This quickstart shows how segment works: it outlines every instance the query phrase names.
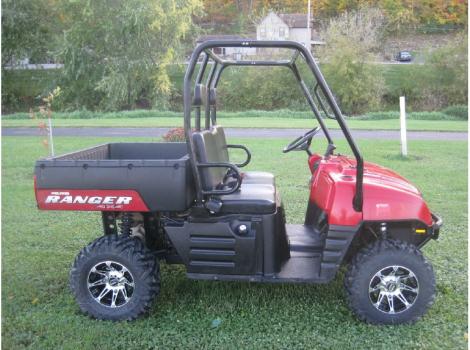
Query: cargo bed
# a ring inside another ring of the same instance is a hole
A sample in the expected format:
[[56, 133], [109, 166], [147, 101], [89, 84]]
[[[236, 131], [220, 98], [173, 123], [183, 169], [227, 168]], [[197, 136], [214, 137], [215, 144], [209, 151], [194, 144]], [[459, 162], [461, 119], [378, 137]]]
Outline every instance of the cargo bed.
[[[186, 143], [109, 143], [67, 154], [38, 160], [35, 166], [36, 196], [40, 209], [63, 210], [101, 210], [105, 209], [121, 211], [135, 209], [135, 211], [179, 211], [186, 210], [194, 198], [191, 173]], [[126, 205], [126, 199], [133, 195], [137, 198], [130, 200], [133, 205]]]

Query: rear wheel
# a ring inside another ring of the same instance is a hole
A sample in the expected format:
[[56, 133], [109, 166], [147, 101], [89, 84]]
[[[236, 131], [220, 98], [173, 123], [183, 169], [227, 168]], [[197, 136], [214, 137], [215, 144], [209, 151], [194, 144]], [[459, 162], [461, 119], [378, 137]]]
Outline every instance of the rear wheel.
[[375, 242], [362, 250], [356, 255], [350, 265], [345, 277], [345, 286], [350, 307], [360, 319], [370, 323], [379, 324], [395, 324], [413, 322], [420, 318], [433, 303], [435, 296], [435, 279], [432, 267], [419, 250], [414, 246], [408, 243], [390, 240], [384, 240]]
[[159, 292], [160, 284], [159, 265], [153, 254], [145, 248], [141, 240], [125, 235], [108, 235], [97, 239], [82, 250], [75, 259], [70, 275], [70, 286], [82, 311], [91, 316], [98, 319], [115, 320], [131, 320], [146, 312]]

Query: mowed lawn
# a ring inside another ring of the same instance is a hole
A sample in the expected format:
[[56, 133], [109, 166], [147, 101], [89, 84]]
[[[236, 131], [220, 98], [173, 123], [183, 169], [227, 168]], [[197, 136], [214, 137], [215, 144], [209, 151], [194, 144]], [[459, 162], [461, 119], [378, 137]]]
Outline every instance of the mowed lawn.
[[[53, 119], [53, 127], [183, 127], [183, 118], [167, 117], [148, 117], [146, 118], [110, 118], [78, 119]], [[238, 117], [224, 118], [223, 123], [224, 127], [251, 128], [300, 128], [309, 129], [317, 122], [313, 119], [264, 117], [248, 118]], [[466, 132], [468, 128], [468, 121], [442, 120], [413, 120], [411, 119], [407, 121], [407, 129], [411, 131], [455, 131]], [[348, 124], [351, 129], [378, 130], [399, 130], [400, 126], [399, 118], [395, 119], [373, 120], [360, 120], [348, 119]], [[29, 119], [14, 119], [2, 118], [2, 127], [38, 127], [38, 121]], [[325, 119], [325, 122], [330, 129], [339, 129], [338, 123], [334, 120]]]
[[[68, 272], [74, 257], [82, 247], [102, 234], [99, 214], [83, 212], [41, 212], [36, 209], [32, 181], [34, 160], [46, 154], [39, 137], [3, 137], [2, 184], [2, 340], [4, 349], [151, 349], [243, 349], [463, 349], [467, 348], [467, 142], [410, 141], [409, 146], [410, 158], [402, 159], [398, 154], [400, 145], [394, 141], [358, 141], [366, 160], [379, 163], [397, 171], [418, 185], [433, 211], [442, 216], [445, 224], [439, 241], [431, 241], [424, 249], [425, 255], [432, 261], [436, 273], [438, 294], [436, 302], [425, 317], [414, 325], [390, 326], [372, 326], [358, 321], [350, 312], [345, 301], [342, 283], [343, 271], [329, 285], [280, 285], [192, 281], [187, 279], [183, 267], [162, 265], [162, 292], [148, 316], [133, 322], [114, 323], [92, 320], [81, 314], [68, 289]], [[247, 145], [253, 153], [250, 169], [270, 171], [276, 174], [278, 185], [286, 207], [288, 223], [302, 223], [306, 208], [309, 175], [304, 152], [281, 153], [281, 149], [289, 140], [258, 140], [250, 138], [229, 141]], [[56, 137], [56, 150], [60, 153], [117, 139]], [[312, 147], [323, 152], [324, 144], [315, 139]], [[338, 152], [347, 153], [345, 142], [339, 141]]]

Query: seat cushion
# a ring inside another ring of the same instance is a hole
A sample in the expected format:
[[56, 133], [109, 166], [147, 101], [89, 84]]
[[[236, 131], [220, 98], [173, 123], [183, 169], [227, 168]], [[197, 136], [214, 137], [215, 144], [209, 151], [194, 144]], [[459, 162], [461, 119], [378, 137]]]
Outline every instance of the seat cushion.
[[265, 184], [274, 186], [275, 184], [275, 178], [273, 174], [266, 172], [254, 171], [251, 171], [247, 172], [243, 172], [242, 175], [242, 180], [244, 184]]
[[276, 189], [274, 185], [256, 184], [248, 184], [242, 183], [240, 190], [230, 195], [219, 196], [223, 204], [219, 213], [228, 214], [270, 214], [275, 212], [276, 208]]

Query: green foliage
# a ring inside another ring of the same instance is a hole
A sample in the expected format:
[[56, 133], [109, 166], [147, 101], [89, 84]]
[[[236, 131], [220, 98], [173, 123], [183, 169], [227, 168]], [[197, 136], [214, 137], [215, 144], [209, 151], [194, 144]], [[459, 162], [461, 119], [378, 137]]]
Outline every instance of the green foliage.
[[40, 0], [31, 1], [29, 0], [2, 0], [2, 62], [2, 69], [8, 64], [17, 64], [17, 60], [29, 58], [31, 63], [38, 62], [42, 63], [51, 56], [50, 52], [55, 42], [56, 34], [60, 29], [61, 23], [52, 19], [56, 15], [54, 1]]
[[[407, 119], [410, 120], [467, 120], [466, 115], [463, 119], [462, 117], [447, 113], [443, 111], [436, 111], [434, 112], [413, 112], [407, 113]], [[389, 111], [387, 112], [371, 112], [361, 116], [354, 117], [354, 119], [363, 120], [379, 120], [392, 119], [399, 120], [399, 111]]]
[[385, 92], [383, 97], [385, 104], [392, 106], [397, 106], [400, 96], [406, 96], [407, 107], [414, 109], [423, 108], [423, 104], [420, 101], [424, 86], [429, 83], [429, 78], [427, 75], [428, 72], [424, 66], [413, 64], [408, 65], [393, 65], [385, 66], [383, 72], [386, 84]]
[[[142, 119], [151, 118], [164, 119], [173, 118], [181, 121], [182, 113], [171, 111], [149, 110], [137, 110], [113, 112], [94, 112], [86, 110], [65, 113], [61, 112], [54, 112], [54, 120], [85, 120], [90, 119], [94, 120], [119, 119]], [[286, 128], [289, 120], [312, 120], [313, 116], [310, 111], [299, 111], [284, 109], [272, 110], [274, 111], [255, 110], [251, 110], [235, 112], [219, 111], [217, 116], [226, 123], [227, 119], [248, 120], [264, 119], [283, 120], [287, 121]], [[448, 107], [440, 111], [426, 112], [411, 112], [407, 113], [407, 120], [468, 120], [468, 107], [464, 105], [457, 105]], [[369, 112], [363, 115], [346, 118], [353, 120], [376, 120], [399, 119], [399, 112], [397, 111], [389, 111]], [[30, 118], [30, 113], [17, 113], [9, 115], [3, 115], [1, 120], [26, 120]]]
[[2, 113], [8, 113], [20, 111], [28, 111], [29, 109], [39, 105], [41, 101], [39, 97], [45, 95], [56, 87], [58, 83], [60, 72], [59, 70], [18, 70], [6, 70], [2, 71]]
[[7, 66], [17, 66], [20, 60], [29, 59], [29, 63], [45, 63], [53, 56], [51, 52], [55, 48], [57, 35], [61, 28], [62, 22], [53, 20], [57, 14], [55, 0], [39, 0], [35, 1], [25, 0], [2, 0], [2, 101], [2, 111], [28, 109], [36, 105], [39, 101], [38, 96], [49, 91], [55, 87], [54, 83], [55, 77], [43, 71], [23, 71], [7, 69]]
[[446, 114], [462, 120], [468, 120], [468, 106], [466, 105], [453, 105], [455, 106], [450, 106], [442, 110], [442, 112]]
[[[250, 109], [269, 110], [268, 114], [274, 114], [285, 117], [297, 116], [302, 113], [309, 119], [308, 105], [291, 72], [281, 69], [265, 69], [259, 70], [247, 68], [243, 69], [229, 68], [223, 73], [218, 90], [219, 113], [226, 111], [241, 111], [233, 114], [255, 116]], [[381, 106], [375, 108], [368, 106], [366, 112], [377, 110], [397, 109], [399, 96], [406, 95], [408, 111], [431, 110], [436, 105], [433, 99], [425, 98], [423, 94], [427, 86], [433, 85], [434, 73], [423, 65], [414, 64], [404, 65], [382, 65], [372, 66], [372, 69], [380, 69], [385, 81], [385, 87]], [[3, 86], [9, 87], [2, 89], [2, 109], [4, 114], [20, 111], [27, 111], [41, 100], [35, 97], [45, 94], [59, 84], [60, 70], [16, 70], [3, 72]], [[170, 66], [169, 71], [172, 87], [168, 108], [173, 111], [182, 111], [182, 82], [184, 74], [184, 66]], [[80, 108], [63, 114], [73, 119], [88, 115], [92, 118], [104, 116], [113, 116], [109, 118], [135, 117], [158, 116], [160, 112], [139, 110], [121, 113], [91, 113]], [[445, 92], [442, 86], [437, 86], [436, 94], [441, 95]], [[321, 64], [322, 72], [330, 69], [328, 63]], [[64, 106], [56, 105], [53, 110], [58, 111], [66, 110]], [[465, 99], [455, 102], [461, 104], [467, 103]], [[167, 115], [182, 115], [169, 112]], [[330, 77], [326, 80], [331, 84]], [[457, 84], [458, 80], [450, 83]], [[332, 93], [336, 93], [335, 86]], [[309, 77], [306, 71], [305, 77]]]
[[172, 0], [156, 1], [138, 0], [130, 2], [123, 0], [100, 0], [94, 1], [79, 0], [63, 3], [63, 9], [69, 16], [70, 27], [65, 33], [60, 57], [64, 60], [64, 98], [66, 105], [75, 109], [86, 108], [97, 108], [107, 110], [130, 109], [140, 104], [148, 106], [165, 105], [171, 92], [171, 84], [167, 71], [168, 65], [180, 57], [182, 40], [188, 35], [193, 27], [191, 16], [200, 10], [200, 0]]
[[[97, 112], [86, 110], [76, 110], [78, 111], [64, 112], [54, 112], [54, 119], [125, 119], [148, 118], [173, 117], [177, 118], [177, 117], [181, 118], [181, 114], [169, 111], [145, 110], [136, 110], [113, 112]], [[12, 119], [16, 120], [29, 118], [29, 113], [18, 113], [6, 116], [6, 115], [1, 118], [5, 119]]]
[[456, 104], [466, 104], [468, 93], [468, 39], [466, 33], [461, 33], [445, 46], [435, 50], [430, 53], [426, 66], [428, 70], [427, 74], [430, 78], [430, 84], [426, 86], [423, 92], [425, 98], [434, 102], [433, 106], [429, 101], [427, 104], [430, 108], [441, 107]]
[[413, 109], [426, 110], [436, 110], [450, 105], [467, 104], [468, 86], [468, 81], [467, 54], [468, 48], [467, 37], [464, 33], [460, 33], [450, 42], [446, 45], [433, 51], [428, 52], [425, 58], [425, 65], [420, 65], [416, 64], [391, 66], [387, 68], [385, 72], [386, 82], [386, 90], [384, 98], [388, 105], [393, 105], [397, 103], [399, 96], [405, 96]]
[[291, 71], [285, 68], [279, 68], [265, 67], [252, 69], [244, 67], [240, 68], [233, 67], [225, 70], [220, 81], [218, 89], [218, 100], [221, 109], [233, 111], [245, 109], [261, 109], [272, 110], [284, 108], [297, 108], [305, 109], [307, 106], [298, 84]]
[[320, 60], [327, 63], [324, 67], [323, 71], [345, 114], [357, 114], [372, 109], [377, 109], [380, 105], [384, 87], [384, 82], [380, 68], [369, 63], [375, 60], [373, 53], [379, 46], [382, 35], [381, 31], [383, 18], [379, 10], [362, 8], [357, 11], [344, 14], [330, 21], [324, 33], [325, 46], [320, 49]]

